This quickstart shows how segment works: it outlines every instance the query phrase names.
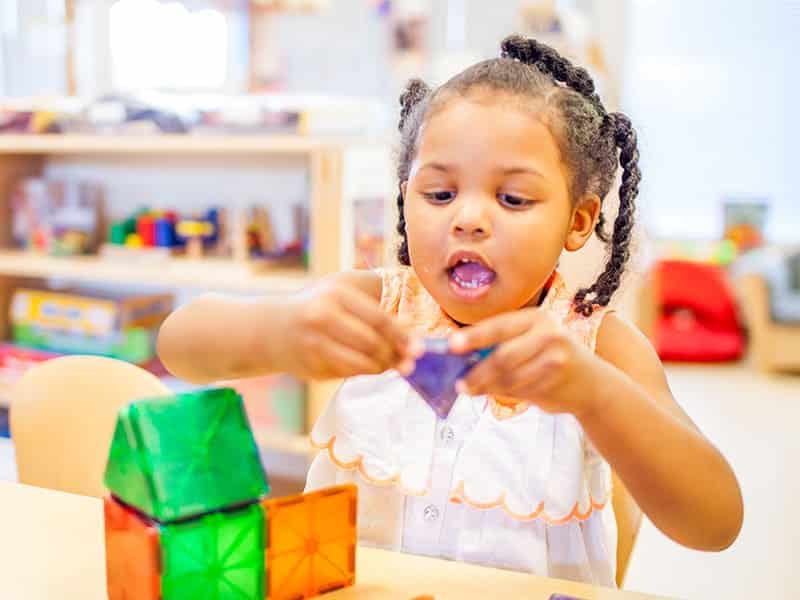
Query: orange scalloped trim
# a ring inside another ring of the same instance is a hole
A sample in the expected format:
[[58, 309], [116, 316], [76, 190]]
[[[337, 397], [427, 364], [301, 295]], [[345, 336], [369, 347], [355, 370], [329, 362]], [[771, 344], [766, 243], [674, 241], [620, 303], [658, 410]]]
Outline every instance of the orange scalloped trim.
[[387, 479], [378, 479], [373, 477], [367, 473], [363, 466], [363, 456], [359, 455], [354, 461], [348, 463], [337, 458], [333, 450], [336, 437], [334, 434], [326, 444], [319, 444], [310, 437], [311, 445], [318, 450], [327, 450], [329, 457], [334, 464], [341, 469], [346, 470], [357, 470], [362, 477], [373, 485], [383, 487], [396, 486], [403, 494], [414, 496], [423, 496], [427, 494], [427, 490], [418, 491], [407, 488], [400, 483], [399, 474]]
[[449, 500], [458, 503], [463, 503], [478, 509], [485, 509], [500, 508], [516, 521], [531, 521], [539, 519], [550, 525], [563, 525], [573, 520], [584, 521], [588, 519], [594, 510], [603, 510], [608, 500], [598, 504], [590, 495], [589, 507], [585, 513], [581, 513], [577, 502], [570, 513], [564, 517], [556, 519], [544, 513], [544, 501], [540, 503], [534, 512], [524, 515], [517, 514], [509, 508], [505, 500], [505, 492], [502, 492], [496, 500], [486, 503], [477, 502], [467, 497], [464, 490], [464, 483], [462, 479], [450, 494]]
[[[497, 499], [491, 502], [483, 503], [468, 498], [465, 493], [463, 480], [450, 492], [449, 500], [455, 503], [463, 503], [478, 509], [486, 510], [496, 508], [500, 508], [513, 519], [524, 522], [540, 519], [550, 525], [562, 525], [574, 520], [581, 522], [587, 520], [595, 510], [601, 510], [607, 505], [607, 500], [600, 503], [596, 502], [590, 494], [590, 503], [586, 512], [581, 513], [577, 502], [570, 513], [564, 517], [556, 519], [544, 513], [544, 502], [542, 501], [533, 513], [522, 515], [516, 513], [509, 508], [505, 500], [505, 492], [501, 493]], [[363, 457], [359, 455], [354, 461], [348, 463], [337, 458], [333, 450], [336, 436], [332, 436], [326, 444], [319, 444], [310, 437], [311, 445], [319, 450], [326, 450], [332, 462], [342, 470], [357, 470], [363, 478], [374, 485], [382, 487], [395, 486], [404, 494], [414, 496], [423, 496], [427, 494], [427, 490], [418, 491], [408, 489], [399, 482], [399, 475], [386, 479], [378, 479], [369, 475], [363, 467]]]

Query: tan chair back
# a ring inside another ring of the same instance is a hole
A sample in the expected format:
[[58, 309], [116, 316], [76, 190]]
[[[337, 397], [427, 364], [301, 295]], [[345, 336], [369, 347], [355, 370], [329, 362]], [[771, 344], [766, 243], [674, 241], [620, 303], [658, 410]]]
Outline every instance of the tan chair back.
[[146, 371], [128, 363], [103, 357], [75, 356], [54, 359], [30, 369], [11, 391], [10, 426], [15, 448], [18, 476], [21, 483], [100, 498], [104, 494], [103, 475], [117, 415], [120, 408], [135, 399], [168, 395], [170, 391], [158, 378]]

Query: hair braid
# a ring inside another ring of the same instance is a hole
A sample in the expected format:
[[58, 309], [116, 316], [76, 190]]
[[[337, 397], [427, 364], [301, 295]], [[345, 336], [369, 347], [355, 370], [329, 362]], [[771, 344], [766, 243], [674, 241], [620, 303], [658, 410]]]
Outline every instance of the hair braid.
[[[635, 202], [642, 173], [638, 165], [639, 155], [636, 134], [628, 117], [620, 113], [613, 113], [608, 116], [614, 136], [614, 141], [619, 150], [619, 162], [623, 170], [622, 180], [619, 191], [619, 211], [614, 223], [611, 253], [604, 270], [593, 286], [581, 290], [575, 295], [576, 310], [587, 317], [592, 314], [592, 305], [607, 306], [620, 284], [620, 279], [630, 255], [631, 232], [634, 224]], [[595, 296], [592, 301], [586, 301], [586, 296], [591, 293]]]
[[595, 226], [595, 233], [599, 239], [605, 243], [608, 243], [610, 240], [606, 231], [605, 232], [605, 227], [606, 221], [605, 214], [601, 211], [598, 217], [598, 220]]
[[[418, 109], [423, 101], [430, 95], [431, 90], [425, 82], [419, 79], [412, 79], [407, 84], [399, 99], [401, 110], [398, 129], [402, 134], [414, 116], [417, 116]], [[399, 186], [397, 199], [398, 215], [398, 222], [396, 230], [400, 237], [400, 242], [397, 252], [397, 257], [400, 264], [408, 266], [410, 262], [404, 212], [404, 198], [402, 188], [402, 182], [407, 180], [408, 174], [405, 170], [409, 161], [400, 159], [398, 167]]]
[[590, 75], [586, 69], [574, 65], [551, 47], [532, 39], [514, 35], [506, 38], [501, 45], [501, 57], [510, 58], [538, 68], [543, 72], [552, 76], [555, 81], [563, 83], [591, 102], [601, 117], [605, 117], [606, 111], [599, 96], [595, 91], [595, 85]]

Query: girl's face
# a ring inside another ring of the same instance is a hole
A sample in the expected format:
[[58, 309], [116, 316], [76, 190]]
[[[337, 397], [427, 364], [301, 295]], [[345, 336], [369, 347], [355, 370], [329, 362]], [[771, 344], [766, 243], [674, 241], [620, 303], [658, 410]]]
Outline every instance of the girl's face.
[[412, 163], [408, 180], [404, 185], [406, 228], [411, 262], [426, 289], [450, 317], [463, 324], [472, 324], [487, 317], [536, 303], [564, 248], [577, 251], [591, 235], [601, 202], [596, 196], [587, 196], [574, 205], [569, 194], [569, 173], [561, 158], [557, 143], [547, 127], [531, 109], [524, 109], [514, 97], [452, 98], [429, 118], [421, 130], [417, 153]]

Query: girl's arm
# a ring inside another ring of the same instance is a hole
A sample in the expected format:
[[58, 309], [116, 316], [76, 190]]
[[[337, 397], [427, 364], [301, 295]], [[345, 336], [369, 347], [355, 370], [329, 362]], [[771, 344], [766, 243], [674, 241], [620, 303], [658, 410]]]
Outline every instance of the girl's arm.
[[742, 523], [743, 509], [741, 493], [735, 475], [721, 454], [699, 431], [673, 399], [660, 361], [645, 336], [614, 314], [606, 315], [598, 333], [596, 355], [572, 338], [553, 317], [532, 307], [490, 318], [451, 336], [451, 347], [457, 352], [497, 345], [497, 349], [468, 374], [462, 385], [471, 394], [490, 394], [515, 400], [531, 401], [547, 412], [575, 414], [592, 442], [618, 474], [645, 513], [662, 532], [683, 545], [701, 550], [722, 550], [737, 538]]
[[606, 316], [598, 334], [597, 354], [601, 359], [593, 370], [592, 401], [580, 418], [582, 425], [598, 450], [611, 464], [645, 513], [662, 532], [683, 545], [700, 550], [722, 550], [734, 542], [741, 528], [743, 517], [743, 501], [737, 480], [730, 466], [720, 453], [701, 433], [673, 398], [661, 363], [649, 342], [639, 331], [612, 313]]
[[329, 276], [302, 292], [294, 295], [247, 300], [218, 295], [203, 295], [175, 311], [162, 325], [158, 340], [158, 355], [171, 373], [188, 381], [201, 383], [255, 376], [275, 372], [287, 372], [303, 378], [337, 378], [360, 374], [379, 373], [409, 360], [407, 329], [394, 318], [381, 311], [379, 306], [382, 284], [379, 275], [366, 271], [353, 271]]

